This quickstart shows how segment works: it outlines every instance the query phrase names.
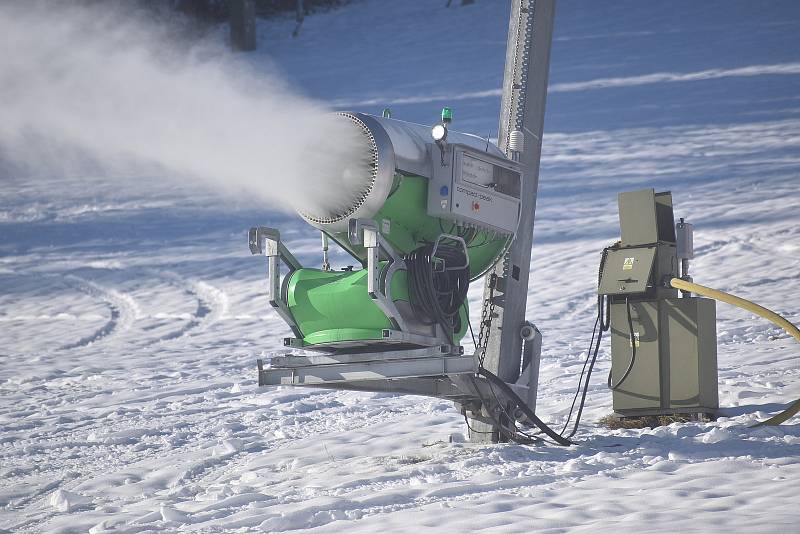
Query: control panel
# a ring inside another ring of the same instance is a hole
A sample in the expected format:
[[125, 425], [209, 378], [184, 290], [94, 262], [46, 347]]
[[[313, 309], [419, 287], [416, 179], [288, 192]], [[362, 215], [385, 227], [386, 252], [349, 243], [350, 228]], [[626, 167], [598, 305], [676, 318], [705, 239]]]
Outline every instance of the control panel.
[[431, 156], [433, 171], [429, 184], [427, 213], [431, 216], [452, 220], [460, 224], [506, 233], [513, 233], [518, 229], [521, 183], [521, 173], [517, 163], [463, 145], [453, 144], [445, 147], [431, 146]]

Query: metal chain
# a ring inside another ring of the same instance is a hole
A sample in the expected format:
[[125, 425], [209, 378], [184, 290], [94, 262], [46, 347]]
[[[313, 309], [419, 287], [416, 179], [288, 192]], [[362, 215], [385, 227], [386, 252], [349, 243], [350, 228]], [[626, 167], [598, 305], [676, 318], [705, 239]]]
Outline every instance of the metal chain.
[[[494, 318], [495, 303], [494, 296], [495, 291], [499, 277], [495, 271], [490, 276], [488, 281], [489, 285], [489, 293], [483, 302], [480, 327], [479, 331], [478, 344], [476, 348], [476, 354], [479, 354], [479, 368], [483, 368], [483, 366], [490, 335], [492, 322]], [[508, 266], [508, 256], [505, 256], [503, 263], [503, 276], [507, 276]]]
[[492, 273], [489, 280], [489, 293], [488, 297], [484, 299], [482, 309], [480, 326], [479, 330], [478, 343], [476, 347], [476, 354], [479, 354], [479, 367], [483, 369], [483, 364], [486, 353], [486, 349], [488, 345], [488, 332], [490, 329], [494, 306], [493, 300], [497, 277], [496, 273]]

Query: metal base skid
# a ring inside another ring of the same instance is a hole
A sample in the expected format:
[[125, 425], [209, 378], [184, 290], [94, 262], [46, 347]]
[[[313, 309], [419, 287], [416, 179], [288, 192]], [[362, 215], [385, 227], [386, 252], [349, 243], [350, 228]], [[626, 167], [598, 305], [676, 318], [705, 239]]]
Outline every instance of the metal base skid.
[[477, 371], [477, 363], [474, 357], [462, 355], [460, 348], [447, 345], [440, 345], [434, 347], [376, 352], [317, 354], [276, 356], [271, 359], [269, 367], [265, 367], [262, 360], [258, 361], [260, 386], [273, 385], [318, 386], [334, 387], [348, 383], [355, 383], [367, 381], [436, 377], [443, 378], [448, 375], [473, 374]]

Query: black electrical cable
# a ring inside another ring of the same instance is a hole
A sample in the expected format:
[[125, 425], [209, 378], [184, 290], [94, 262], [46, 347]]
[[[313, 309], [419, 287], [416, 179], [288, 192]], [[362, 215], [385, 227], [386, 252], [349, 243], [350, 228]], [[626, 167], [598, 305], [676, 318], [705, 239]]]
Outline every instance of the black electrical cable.
[[482, 237], [482, 241], [477, 244], [473, 242], [475, 238], [480, 234], [476, 231], [475, 235], [468, 244], [468, 248], [473, 249], [471, 248], [476, 248], [481, 247], [487, 245], [490, 241], [488, 232], [484, 230], [484, 231], [480, 233], [481, 237]]
[[[528, 434], [518, 429], [514, 423], [514, 419], [508, 413], [494, 391], [491, 382], [487, 382], [497, 405], [502, 411], [509, 422], [514, 426], [513, 430], [506, 428], [495, 416], [491, 411], [487, 412], [492, 423], [497, 429], [498, 434], [507, 437], [509, 440], [519, 444], [525, 445], [543, 441], [539, 438]], [[478, 395], [484, 405], [488, 406], [486, 400], [481, 394], [474, 377], [471, 377], [473, 384]], [[493, 431], [486, 432], [474, 431], [467, 421], [467, 426], [469, 430], [485, 434], [493, 434]], [[521, 435], [524, 439], [520, 439]], [[465, 415], [465, 421], [467, 420]]]
[[598, 314], [593, 328], [591, 340], [579, 379], [578, 383], [568, 415], [560, 434], [563, 435], [570, 421], [578, 398], [581, 392], [581, 388], [586, 370], [590, 360], [592, 359], [592, 353], [594, 348], [596, 335], [597, 335], [597, 330], [600, 320], [600, 314]]
[[[492, 387], [492, 383], [498, 385], [508, 397], [512, 399], [534, 425], [558, 444], [567, 446], [574, 443], [569, 440], [577, 431], [582, 416], [591, 376], [598, 355], [603, 333], [610, 329], [610, 297], [599, 295], [597, 301], [597, 315], [587, 355], [569, 413], [561, 433], [557, 433], [538, 418], [522, 399], [501, 379], [484, 368], [481, 360], [477, 373], [478, 376], [482, 376], [488, 380], [490, 389], [499, 407], [510, 421], [514, 421], [499, 401]], [[586, 377], [576, 418], [573, 428], [567, 436], [563, 435], [570, 421], [578, 394], [581, 390], [581, 383], [585, 373]], [[598, 286], [608, 252], [614, 246], [604, 248], [598, 272]], [[516, 437], [516, 432], [533, 441], [541, 440], [515, 428], [514, 434], [508, 435], [510, 439], [520, 442]], [[628, 304], [628, 319], [631, 335], [632, 345], [635, 344], [629, 303]], [[490, 414], [495, 425], [502, 432], [503, 426]], [[627, 378], [631, 368], [632, 362], [623, 379]], [[485, 399], [481, 399], [486, 406]], [[472, 430], [467, 422], [468, 429]], [[635, 347], [633, 356], [635, 359]]]
[[[576, 390], [576, 394], [568, 416], [561, 433], [563, 435], [570, 421], [573, 412], [575, 400], [581, 389], [581, 380], [588, 364], [588, 370], [583, 387], [579, 408], [573, 428], [566, 438], [571, 438], [577, 431], [580, 422], [588, 391], [588, 387], [593, 369], [598, 355], [603, 332], [608, 331], [610, 327], [610, 301], [607, 296], [599, 295], [597, 299], [597, 316], [586, 360]], [[614, 248], [613, 244], [612, 246], [603, 248], [601, 260], [598, 270], [598, 288], [599, 286], [603, 270], [607, 257], [608, 251]], [[593, 347], [595, 339], [595, 330], [597, 334], [596, 342]], [[596, 330], [599, 324], [599, 331]]]
[[[487, 384], [494, 400], [513, 429], [509, 428], [509, 432], [506, 432], [507, 437], [511, 440], [520, 443], [518, 436], [521, 435], [527, 440], [532, 441], [536, 441], [540, 439], [530, 435], [516, 427], [515, 418], [510, 415], [503, 404], [498, 397], [495, 391], [491, 381], [487, 381]], [[504, 427], [495, 420], [496, 425], [501, 432]]]
[[438, 220], [439, 227], [443, 235], [444, 234], [452, 234], [453, 230], [457, 227], [455, 223], [451, 223], [451, 227], [450, 227], [449, 231], [445, 231], [442, 221], [442, 219]]
[[464, 306], [466, 314], [469, 331], [476, 351], [478, 350], [478, 346], [475, 337], [469, 314], [469, 310], [468, 309], [465, 300]]
[[481, 367], [477, 373], [496, 385], [508, 397], [513, 400], [531, 422], [555, 442], [560, 445], [566, 446], [573, 445], [570, 440], [561, 436], [542, 421], [535, 414], [519, 396], [514, 392], [512, 388], [496, 375]]
[[443, 267], [438, 269], [433, 256], [433, 244], [426, 244], [410, 252], [406, 259], [409, 276], [409, 300], [415, 315], [426, 324], [440, 324], [453, 345], [452, 333], [462, 330], [460, 309], [465, 302], [469, 285], [469, 267], [457, 268], [447, 267], [451, 265], [467, 265], [467, 260], [463, 247], [440, 243], [436, 251], [436, 260], [442, 261]]
[[565, 436], [568, 440], [576, 433], [582, 416], [591, 376], [598, 355], [602, 337], [602, 333], [610, 328], [610, 300], [606, 297], [598, 296], [598, 305], [599, 329], [598, 334], [587, 372], [580, 403], [573, 428], [569, 434]]
[[477, 434], [491, 434], [494, 432], [492, 431], [480, 431], [475, 429], [470, 426], [468, 419], [466, 415], [464, 415], [464, 420], [469, 432]]
[[629, 337], [631, 349], [631, 356], [626, 370], [623, 375], [617, 383], [617, 384], [612, 385], [612, 373], [610, 369], [607, 382], [608, 387], [613, 391], [617, 390], [624, 382], [628, 377], [634, 366], [636, 355], [636, 343], [637, 341], [634, 334], [631, 313], [631, 306], [628, 298], [626, 298], [626, 302], [627, 320], [629, 328]]

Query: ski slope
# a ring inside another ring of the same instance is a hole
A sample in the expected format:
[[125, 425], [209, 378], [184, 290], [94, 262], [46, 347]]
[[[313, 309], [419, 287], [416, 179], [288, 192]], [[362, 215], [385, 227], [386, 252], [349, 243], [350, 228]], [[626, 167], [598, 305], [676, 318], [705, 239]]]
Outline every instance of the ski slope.
[[[800, 419], [778, 427], [748, 428], [800, 396], [800, 346], [777, 327], [720, 303], [717, 309], [721, 417], [715, 423], [691, 423], [644, 430], [607, 430], [596, 423], [612, 409], [604, 378], [610, 366], [607, 343], [602, 347], [575, 447], [468, 444], [463, 421], [447, 401], [382, 394], [257, 387], [255, 360], [279, 354], [288, 329], [266, 305], [265, 259], [248, 254], [246, 229], [259, 224], [278, 227], [303, 263], [319, 264], [318, 235], [297, 219], [156, 174], [100, 170], [94, 164], [32, 174], [0, 160], [0, 532], [409, 532], [619, 532], [793, 531], [800, 520], [796, 499], [800, 474]], [[527, 315], [545, 335], [537, 413], [558, 428], [566, 417], [594, 324], [596, 271], [602, 248], [618, 238], [616, 193], [646, 187], [673, 191], [676, 215], [695, 223], [695, 281], [756, 301], [800, 324], [800, 5], [790, 2], [559, 2], [557, 12]], [[388, 105], [396, 118], [432, 124], [444, 104], [455, 108], [455, 129], [496, 137], [508, 9], [505, 1], [478, 0], [472, 6], [444, 8], [444, 0], [365, 1], [308, 17], [297, 40], [291, 18], [258, 23], [259, 50], [244, 60], [255, 72], [280, 72], [298, 92], [336, 108], [378, 113]], [[477, 283], [469, 291], [475, 323], [482, 289]], [[331, 258], [337, 267], [348, 263], [340, 252]], [[226, 39], [223, 27], [210, 38]]]

